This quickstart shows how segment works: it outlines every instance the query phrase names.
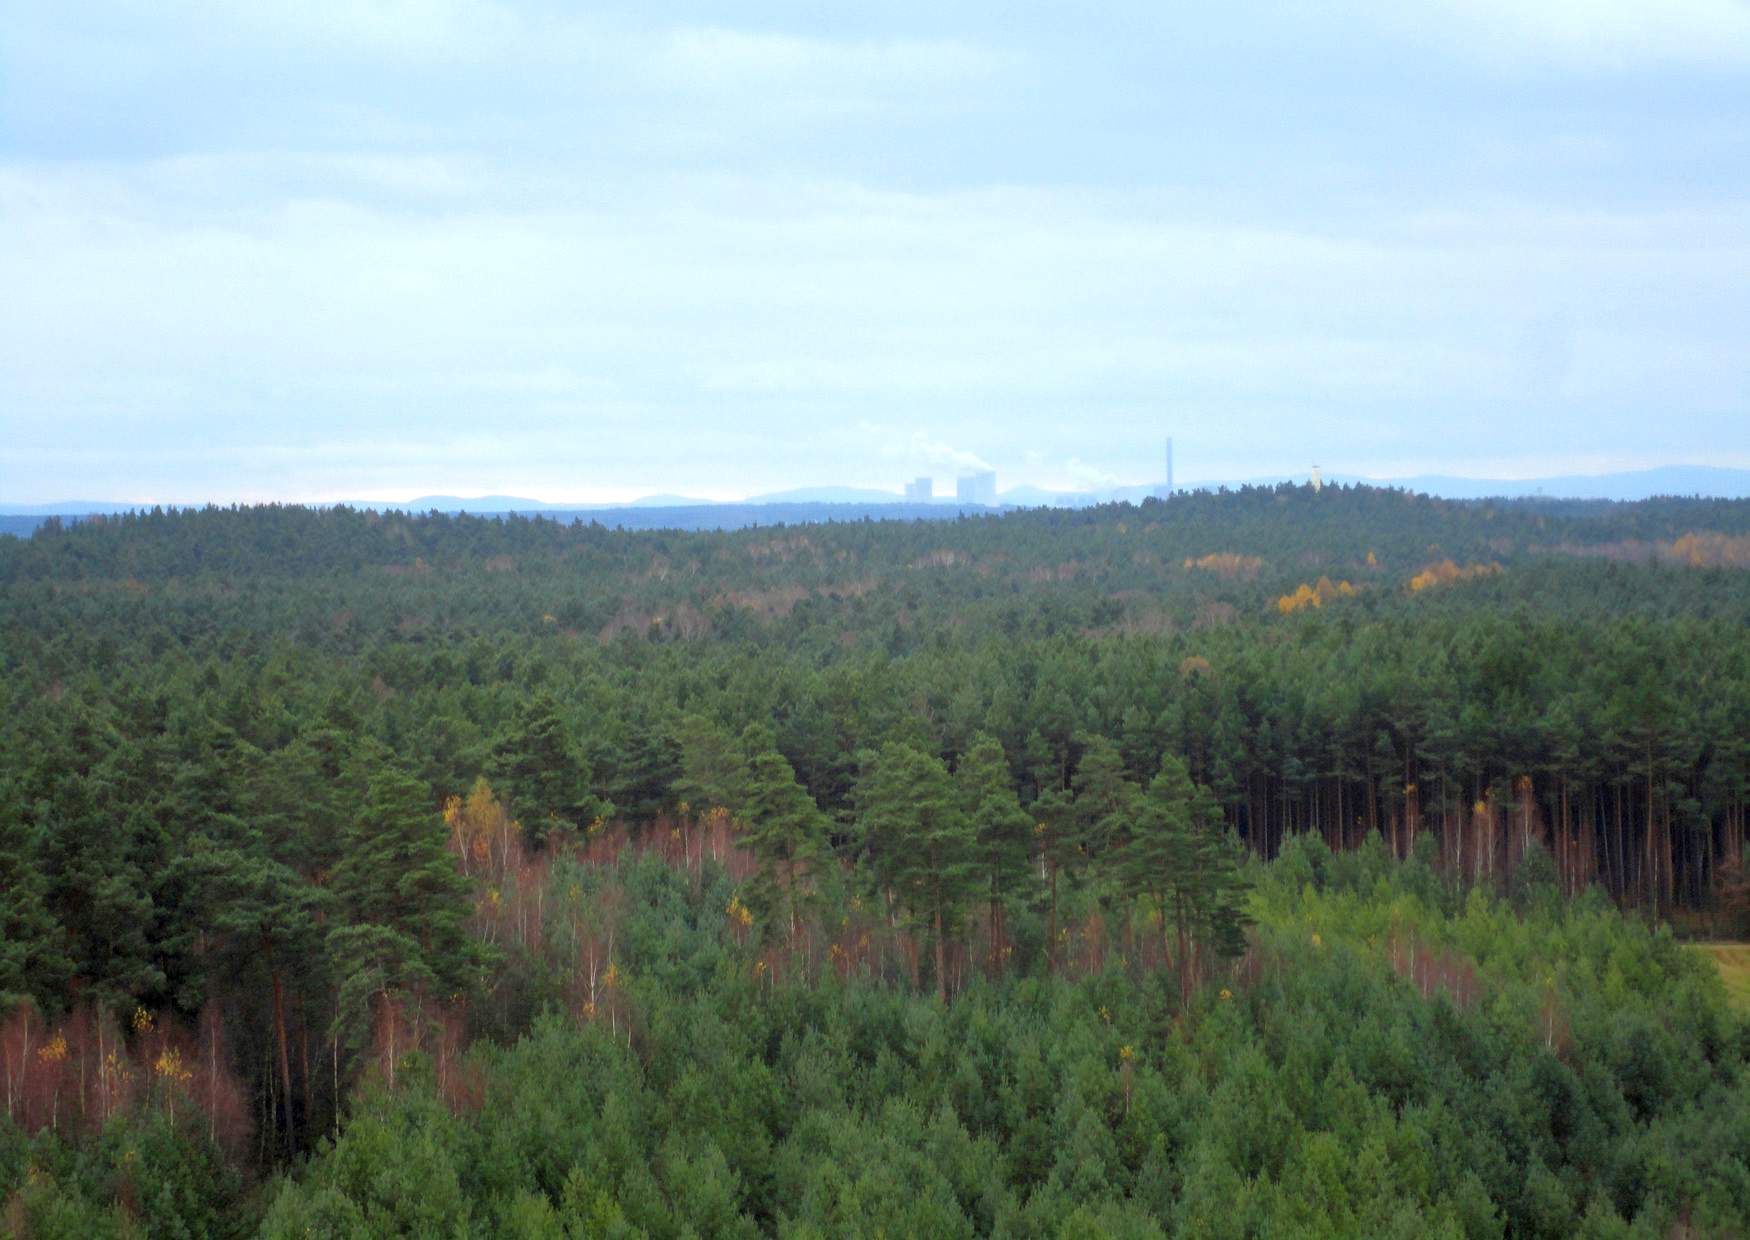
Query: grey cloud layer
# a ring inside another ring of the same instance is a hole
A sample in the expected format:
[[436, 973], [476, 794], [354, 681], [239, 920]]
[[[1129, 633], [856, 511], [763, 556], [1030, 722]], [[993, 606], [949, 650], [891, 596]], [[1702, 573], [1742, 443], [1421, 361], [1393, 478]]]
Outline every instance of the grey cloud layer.
[[1150, 479], [1167, 428], [1180, 444], [1181, 476], [1232, 476], [1339, 461], [1347, 472], [1538, 471], [1688, 460], [1750, 464], [1750, 203], [1744, 92], [1722, 106], [1750, 61], [1750, 10], [1732, 0], [1521, 5], [1452, 0], [1416, 18], [1340, 7], [1319, 22], [1260, 8], [1189, 28], [1140, 10], [1073, 31], [1005, 9], [948, 18], [922, 8], [831, 30], [778, 8], [682, 13], [667, 21], [462, 3], [260, 8], [247, 22], [223, 10], [114, 8], [89, 43], [58, 7], [27, 12], [0, 65], [0, 268], [17, 294], [0, 302], [0, 499], [27, 502], [77, 493], [176, 499], [504, 490], [580, 499], [667, 490], [726, 495], [825, 481], [896, 487], [909, 474], [992, 464], [1006, 480], [1057, 486]]

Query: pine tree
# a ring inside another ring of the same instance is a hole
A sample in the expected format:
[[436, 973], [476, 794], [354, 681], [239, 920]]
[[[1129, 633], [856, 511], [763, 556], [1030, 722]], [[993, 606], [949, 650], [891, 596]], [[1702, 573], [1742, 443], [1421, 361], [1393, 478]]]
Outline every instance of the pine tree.
[[154, 829], [142, 810], [135, 809], [119, 824], [103, 811], [87, 780], [75, 776], [67, 781], [61, 807], [40, 806], [38, 817], [43, 823], [41, 865], [48, 879], [47, 902], [52, 914], [68, 933], [68, 948], [77, 977], [100, 1008], [115, 1011], [161, 991], [167, 981], [151, 936], [157, 915], [144, 873], [131, 859], [135, 841]]
[[768, 927], [781, 926], [786, 937], [793, 943], [800, 929], [802, 909], [810, 900], [814, 872], [826, 850], [827, 819], [797, 779], [789, 762], [775, 747], [769, 729], [755, 723], [745, 730], [746, 772], [739, 813], [748, 830], [748, 843], [759, 867], [750, 884], [750, 904]]
[[966, 909], [983, 883], [977, 840], [953, 782], [941, 761], [910, 746], [891, 741], [876, 754], [867, 756], [856, 796], [864, 844], [876, 869], [914, 924], [926, 928], [933, 945], [938, 999], [947, 1000], [946, 947], [949, 936], [957, 932]]
[[379, 1005], [392, 1005], [401, 999], [422, 1000], [444, 985], [443, 980], [434, 972], [417, 942], [399, 930], [384, 925], [362, 924], [338, 927], [328, 934], [326, 944], [337, 977], [336, 1012], [333, 1034], [336, 1042], [336, 1068], [338, 1072], [338, 1046], [342, 1040], [354, 1052], [364, 1046]]
[[[1131, 811], [1125, 840], [1113, 856], [1112, 867], [1121, 889], [1132, 898], [1149, 898], [1159, 919], [1163, 955], [1167, 953], [1168, 892], [1185, 888], [1196, 860], [1192, 819], [1196, 790], [1182, 762], [1172, 754], [1164, 755], [1159, 772]], [[1180, 956], [1184, 956], [1187, 926], [1180, 923]]]
[[338, 859], [344, 824], [363, 795], [362, 770], [352, 759], [352, 739], [327, 725], [313, 727], [267, 757], [248, 803], [252, 821], [271, 857], [313, 881], [331, 871]]
[[511, 730], [494, 746], [489, 769], [490, 780], [535, 844], [542, 844], [553, 831], [574, 832], [613, 812], [613, 806], [592, 792], [593, 776], [581, 750], [562, 723], [556, 699], [542, 691], [523, 705]]
[[747, 761], [744, 749], [732, 735], [707, 718], [689, 714], [681, 720], [677, 730], [680, 749], [680, 769], [673, 786], [674, 795], [696, 813], [704, 814], [717, 807], [730, 807], [740, 800], [747, 776]]
[[210, 956], [210, 968], [215, 980], [245, 976], [258, 967], [265, 974], [273, 1025], [288, 1153], [297, 1150], [287, 1016], [288, 977], [292, 972], [319, 958], [320, 925], [329, 903], [326, 893], [308, 883], [289, 868], [268, 858], [263, 847], [249, 852], [226, 850], [209, 853], [201, 861], [208, 874], [207, 902], [208, 924], [218, 937]]
[[64, 948], [65, 936], [47, 905], [45, 874], [37, 858], [21, 806], [9, 787], [0, 789], [0, 1011], [7, 1010], [22, 999], [32, 999], [40, 1009], [51, 1010], [58, 1006], [74, 967]]
[[[415, 961], [448, 991], [469, 989], [479, 961], [479, 948], [465, 931], [471, 889], [446, 849], [446, 828], [426, 789], [416, 780], [392, 768], [383, 768], [370, 777], [363, 804], [343, 837], [343, 851], [334, 873], [333, 888], [340, 911], [348, 926], [371, 925], [401, 936], [410, 947], [402, 954]], [[336, 959], [344, 970], [350, 962]]]
[[1242, 885], [1238, 876], [1233, 843], [1224, 830], [1219, 806], [1209, 790], [1193, 782], [1182, 760], [1168, 753], [1144, 797], [1135, 806], [1126, 840], [1115, 856], [1115, 870], [1121, 888], [1133, 897], [1148, 897], [1160, 920], [1161, 949], [1167, 956], [1169, 918], [1175, 939], [1171, 953], [1180, 979], [1182, 1001], [1187, 1002], [1200, 974], [1204, 952], [1230, 955], [1243, 948]]
[[1140, 791], [1127, 777], [1123, 758], [1118, 749], [1106, 738], [1090, 737], [1074, 777], [1078, 843], [1088, 857], [1099, 862], [1111, 848], [1121, 846]]
[[1033, 820], [1020, 805], [1011, 783], [1006, 757], [1000, 743], [985, 733], [979, 733], [954, 774], [962, 810], [972, 827], [985, 883], [991, 930], [991, 967], [1000, 967], [1008, 952], [1004, 903], [1022, 890], [1028, 877], [1033, 844]]
[[[643, 821], [654, 819], [670, 807], [673, 786], [682, 769], [680, 743], [672, 729], [665, 720], [635, 719], [625, 725], [619, 744], [612, 755], [616, 760], [608, 773], [613, 776], [610, 794], [621, 813]], [[578, 818], [580, 824], [587, 825], [588, 819]]]

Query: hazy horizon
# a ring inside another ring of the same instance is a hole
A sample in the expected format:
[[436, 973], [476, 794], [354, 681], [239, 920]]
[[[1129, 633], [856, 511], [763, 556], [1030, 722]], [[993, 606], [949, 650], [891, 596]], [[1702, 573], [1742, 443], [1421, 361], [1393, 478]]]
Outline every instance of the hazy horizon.
[[[777, 502], [874, 504], [877, 492], [897, 504], [910, 503], [900, 487], [854, 487], [827, 482], [772, 491], [692, 495], [660, 490], [609, 500], [538, 494], [516, 489], [451, 493], [425, 488], [400, 493], [360, 494], [315, 498], [293, 496], [264, 500], [219, 495], [174, 499], [115, 496], [66, 496], [52, 501], [14, 501], [0, 495], [0, 514], [48, 515], [44, 510], [96, 505], [88, 511], [265, 503], [318, 506], [337, 504], [368, 505], [404, 505], [428, 500], [493, 501], [513, 500], [551, 509], [641, 506], [678, 507], [695, 501], [706, 504], [739, 505]], [[1750, 496], [1750, 471], [1710, 465], [1678, 464], [1609, 473], [1485, 478], [1438, 474], [1386, 479], [1321, 469], [1319, 474], [1329, 485], [1368, 484], [1390, 487], [1421, 483], [1459, 484], [1431, 487], [1427, 493], [1455, 498], [1479, 498], [1489, 493], [1484, 489], [1497, 483], [1508, 489], [1504, 494], [1530, 494], [1521, 489], [1536, 484], [1595, 480], [1599, 482], [1632, 482], [1646, 475], [1687, 474], [1690, 484], [1716, 474], [1714, 488], [1690, 485], [1671, 493], [1732, 498]], [[998, 497], [1020, 493], [1044, 493], [1061, 500], [1095, 500], [1135, 498], [1134, 492], [1162, 487], [1163, 480], [1101, 488], [1052, 490], [1023, 483], [1009, 486], [998, 476]], [[1247, 478], [1177, 478], [1177, 491], [1309, 481], [1310, 469], [1295, 473]], [[1592, 489], [1559, 489], [1548, 493], [1549, 498], [1640, 498], [1635, 487], [1615, 486]], [[954, 476], [935, 476], [932, 503], [956, 505]], [[814, 498], [839, 492], [857, 492], [856, 498]]]
[[1608, 0], [1528, 6], [1481, 0], [1178, 12], [1131, 4], [1070, 16], [982, 4], [829, 12], [778, 3], [591, 8], [484, 0], [398, 0], [345, 6], [17, 5], [0, 59], [0, 501], [198, 503], [514, 494], [572, 503], [626, 502], [657, 491], [722, 500], [810, 485], [899, 489], [910, 477], [989, 465], [1003, 487], [1081, 490], [1156, 482], [1170, 433], [1182, 481], [1331, 473], [1389, 479], [1434, 474], [1500, 479], [1620, 472], [1684, 461], [1750, 468], [1750, 7], [1736, 0]]

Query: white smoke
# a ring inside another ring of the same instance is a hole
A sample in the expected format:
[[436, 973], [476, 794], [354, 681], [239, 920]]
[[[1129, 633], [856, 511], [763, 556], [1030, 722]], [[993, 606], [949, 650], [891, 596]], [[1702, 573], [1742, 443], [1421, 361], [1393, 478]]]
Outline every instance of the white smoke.
[[923, 431], [915, 431], [911, 437], [911, 455], [922, 459], [932, 465], [949, 466], [961, 471], [982, 470], [994, 470], [993, 466], [975, 453], [959, 449]]
[[1065, 463], [1065, 470], [1081, 487], [1092, 489], [1109, 489], [1120, 484], [1117, 476], [1101, 468], [1084, 462], [1079, 457], [1072, 457]]

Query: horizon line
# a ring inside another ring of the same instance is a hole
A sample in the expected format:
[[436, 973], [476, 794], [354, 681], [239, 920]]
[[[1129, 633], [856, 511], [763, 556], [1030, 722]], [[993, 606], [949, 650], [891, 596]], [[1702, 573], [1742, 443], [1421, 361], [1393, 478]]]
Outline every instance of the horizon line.
[[[494, 507], [494, 514], [539, 510], [601, 510], [799, 504], [960, 504], [980, 507], [1052, 506], [1050, 502], [1031, 505], [1003, 504], [1001, 495], [1027, 492], [1062, 499], [1101, 502], [1126, 500], [1119, 492], [1166, 492], [1165, 479], [1133, 483], [1116, 482], [1096, 488], [1050, 488], [1024, 482], [997, 493], [998, 504], [979, 504], [944, 492], [926, 499], [909, 499], [902, 490], [844, 484], [810, 484], [730, 498], [653, 491], [627, 499], [547, 499], [497, 490], [468, 496], [426, 490], [404, 498], [331, 498], [243, 497], [176, 500], [157, 498], [88, 500], [80, 499], [10, 503], [0, 499], [0, 515], [27, 516], [106, 514], [163, 509], [278, 506], [318, 508], [351, 507], [369, 510], [403, 509], [424, 501], [452, 501], [459, 504], [488, 501], [528, 504], [530, 509]], [[1623, 479], [1670, 470], [1686, 470], [1723, 475], [1744, 475], [1750, 481], [1750, 469], [1701, 463], [1670, 463], [1625, 470], [1528, 475], [1519, 477], [1429, 473], [1388, 478], [1319, 469], [1325, 485], [1359, 484], [1401, 489], [1406, 483], [1434, 481], [1479, 485], [1494, 483], [1519, 487], [1580, 479]], [[1273, 485], [1310, 480], [1311, 470], [1262, 475], [1246, 478], [1201, 479], [1174, 483], [1173, 492]], [[870, 492], [870, 498], [785, 498], [799, 492]], [[60, 514], [44, 510], [59, 508], [79, 510]], [[1551, 499], [1589, 497], [1552, 494]]]

